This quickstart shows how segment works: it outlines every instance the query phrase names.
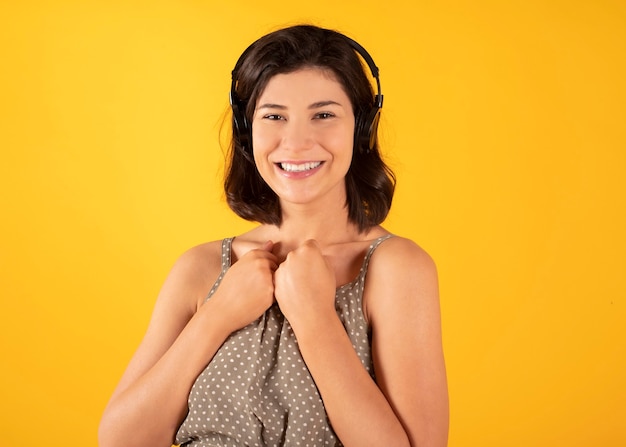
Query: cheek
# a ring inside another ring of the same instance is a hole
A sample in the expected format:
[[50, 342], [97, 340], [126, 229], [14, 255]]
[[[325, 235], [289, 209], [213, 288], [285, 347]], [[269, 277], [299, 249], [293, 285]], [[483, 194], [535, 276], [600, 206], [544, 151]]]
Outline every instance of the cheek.
[[351, 158], [354, 144], [354, 132], [350, 129], [336, 129], [336, 131], [327, 133], [321, 136], [319, 140], [321, 142], [327, 147], [332, 149], [337, 155], [345, 155]]
[[251, 132], [252, 136], [252, 145], [253, 153], [256, 155], [266, 154], [277, 148], [280, 144], [280, 137], [275, 130], [270, 127], [272, 126], [264, 126], [263, 123], [253, 127]]
[[255, 130], [254, 126], [251, 132], [252, 136], [252, 155], [258, 172], [263, 179], [267, 182], [266, 176], [268, 168], [268, 155], [275, 146], [275, 138], [273, 134], [263, 129], [263, 126], [258, 126]]
[[267, 145], [268, 136], [267, 132], [264, 132], [262, 126], [253, 126], [251, 132], [253, 144], [253, 149], [261, 148]]

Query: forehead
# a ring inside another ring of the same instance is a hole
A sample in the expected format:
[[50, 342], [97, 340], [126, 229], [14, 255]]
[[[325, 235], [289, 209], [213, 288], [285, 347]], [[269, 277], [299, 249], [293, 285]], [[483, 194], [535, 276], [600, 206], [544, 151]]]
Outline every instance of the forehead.
[[315, 67], [307, 67], [292, 72], [277, 74], [270, 78], [267, 84], [259, 96], [257, 103], [264, 102], [269, 100], [278, 103], [304, 101], [310, 100], [315, 101], [332, 99], [336, 101], [340, 99], [349, 103], [349, 99], [342, 84], [338, 80], [333, 70]]

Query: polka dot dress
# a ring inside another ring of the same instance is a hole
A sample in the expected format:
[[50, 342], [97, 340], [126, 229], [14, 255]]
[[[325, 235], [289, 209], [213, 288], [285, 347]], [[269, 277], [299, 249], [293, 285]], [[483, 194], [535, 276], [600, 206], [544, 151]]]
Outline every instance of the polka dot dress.
[[[320, 395], [299, 351], [297, 341], [288, 321], [283, 316], [277, 304], [273, 304], [259, 319], [229, 336], [206, 368], [198, 377], [191, 390], [188, 401], [189, 412], [176, 434], [176, 444], [197, 447], [245, 447], [280, 446], [298, 447], [341, 446], [329, 423]], [[374, 241], [366, 254], [359, 275], [351, 282], [337, 289], [335, 303], [337, 312], [363, 365], [372, 377], [374, 376], [368, 328], [362, 310], [362, 294], [369, 259], [378, 245], [392, 235], [386, 235]], [[231, 246], [233, 237], [222, 241], [222, 272], [209, 293], [208, 300], [215, 291], [231, 263]]]

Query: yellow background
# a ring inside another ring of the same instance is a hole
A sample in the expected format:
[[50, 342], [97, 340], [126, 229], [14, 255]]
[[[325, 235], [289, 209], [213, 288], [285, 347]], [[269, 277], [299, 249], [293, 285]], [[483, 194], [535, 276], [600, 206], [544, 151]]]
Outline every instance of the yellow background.
[[96, 426], [106, 401], [145, 330], [157, 291], [176, 257], [191, 245], [239, 233], [251, 225], [236, 219], [223, 202], [220, 186], [223, 155], [218, 143], [220, 124], [226, 111], [230, 71], [240, 52], [255, 38], [278, 27], [304, 21], [345, 31], [369, 49], [379, 66], [385, 101], [381, 140], [400, 181], [387, 228], [414, 239], [431, 253], [439, 265], [451, 406], [450, 446], [626, 446], [625, 190], [626, 148], [626, 5], [621, 0], [557, 1], [347, 1], [285, 2], [166, 1], [3, 1], [0, 7], [0, 375], [0, 445], [96, 445]]

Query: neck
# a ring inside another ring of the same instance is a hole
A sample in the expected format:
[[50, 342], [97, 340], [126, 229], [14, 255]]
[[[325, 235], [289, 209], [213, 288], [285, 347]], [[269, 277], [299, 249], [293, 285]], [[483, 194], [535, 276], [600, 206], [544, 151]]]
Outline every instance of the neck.
[[326, 246], [357, 238], [359, 234], [358, 228], [348, 220], [348, 211], [346, 206], [322, 209], [312, 212], [310, 206], [300, 206], [291, 204], [282, 208], [283, 216], [283, 221], [280, 228], [276, 228], [275, 235], [276, 239], [288, 247], [295, 247], [310, 239], [314, 239], [322, 246]]

